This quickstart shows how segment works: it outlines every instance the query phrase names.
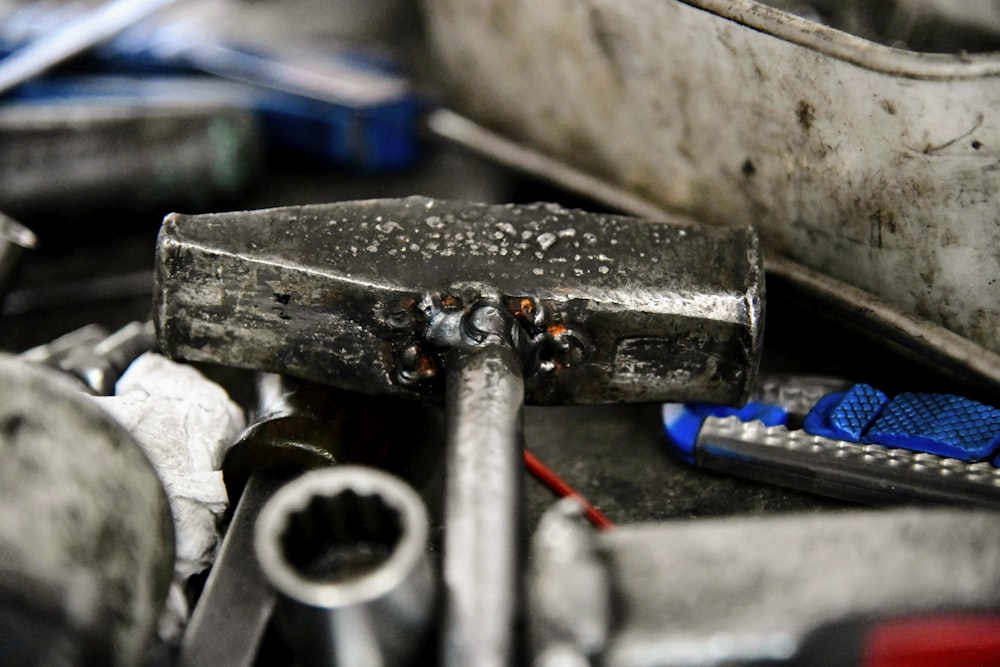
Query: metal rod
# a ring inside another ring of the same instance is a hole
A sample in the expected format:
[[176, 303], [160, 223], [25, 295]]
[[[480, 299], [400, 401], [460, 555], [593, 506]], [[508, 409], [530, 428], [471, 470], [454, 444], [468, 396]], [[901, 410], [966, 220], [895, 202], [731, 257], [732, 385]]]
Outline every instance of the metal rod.
[[89, 12], [70, 24], [34, 41], [0, 61], [0, 95], [42, 73], [54, 66], [114, 36], [130, 26], [178, 0], [112, 0]]
[[222, 667], [251, 667], [255, 662], [260, 640], [270, 619], [277, 597], [275, 592], [264, 577], [253, 548], [254, 526], [263, 505], [287, 479], [287, 475], [259, 470], [252, 475], [244, 490], [198, 604], [195, 608], [183, 639], [178, 662], [179, 667], [210, 665]]
[[481, 667], [511, 665], [514, 647], [514, 624], [519, 585], [517, 555], [524, 388], [521, 366], [513, 349], [507, 345], [491, 344], [484, 347], [454, 353], [447, 373], [446, 404], [448, 421], [445, 520], [446, 526], [443, 571], [444, 595], [443, 664], [452, 667], [476, 665]]

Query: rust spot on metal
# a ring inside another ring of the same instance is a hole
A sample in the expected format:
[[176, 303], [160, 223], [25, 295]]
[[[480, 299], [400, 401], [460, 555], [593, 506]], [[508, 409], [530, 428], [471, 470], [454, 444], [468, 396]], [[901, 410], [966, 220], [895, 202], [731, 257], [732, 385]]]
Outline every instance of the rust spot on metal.
[[547, 326], [547, 333], [553, 337], [557, 337], [565, 334], [568, 330], [566, 326], [560, 323], [555, 323]]
[[807, 132], [811, 130], [815, 119], [815, 109], [810, 103], [805, 100], [799, 100], [796, 107], [796, 115], [799, 125]]

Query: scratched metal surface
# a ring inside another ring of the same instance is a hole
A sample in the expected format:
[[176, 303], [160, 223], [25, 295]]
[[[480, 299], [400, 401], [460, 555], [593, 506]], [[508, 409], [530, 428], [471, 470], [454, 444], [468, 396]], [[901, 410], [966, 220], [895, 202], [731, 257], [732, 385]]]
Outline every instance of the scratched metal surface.
[[[576, 331], [583, 337], [581, 358], [528, 378], [528, 400], [541, 403], [674, 400], [741, 401], [758, 364], [763, 308], [760, 259], [753, 231], [653, 221], [567, 209], [553, 203], [493, 206], [414, 197], [196, 216], [169, 216], [160, 233], [154, 311], [162, 348], [171, 357], [269, 370], [373, 394], [410, 392], [396, 370], [399, 347], [412, 343], [428, 315], [420, 304], [428, 293], [458, 312], [483, 298], [513, 308], [527, 299], [537, 300], [540, 334], [555, 327]], [[543, 363], [526, 362], [529, 377]]]
[[908, 313], [936, 322], [991, 350], [1000, 351], [1000, 239], [995, 212], [1000, 201], [998, 150], [1000, 143], [1000, 58], [993, 54], [925, 54], [883, 46], [749, 0], [583, 0], [424, 0], [432, 42], [447, 74], [448, 92], [459, 109], [523, 143], [623, 186], [666, 207], [710, 222], [758, 226], [765, 247], [876, 294]]

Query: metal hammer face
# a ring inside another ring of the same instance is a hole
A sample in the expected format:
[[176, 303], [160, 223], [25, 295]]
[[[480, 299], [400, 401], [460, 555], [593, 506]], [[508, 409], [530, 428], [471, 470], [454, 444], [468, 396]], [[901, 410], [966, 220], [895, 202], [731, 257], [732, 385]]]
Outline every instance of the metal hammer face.
[[[164, 223], [158, 243], [156, 317], [162, 349], [171, 356], [276, 372], [372, 394], [438, 394], [443, 390], [447, 349], [484, 337], [474, 319], [499, 317], [522, 362], [527, 400], [534, 403], [687, 400], [741, 402], [758, 364], [763, 318], [763, 278], [756, 237], [751, 229], [722, 229], [571, 211], [551, 204], [491, 206], [412, 197], [196, 216], [170, 215]], [[495, 311], [470, 315], [485, 302]]]

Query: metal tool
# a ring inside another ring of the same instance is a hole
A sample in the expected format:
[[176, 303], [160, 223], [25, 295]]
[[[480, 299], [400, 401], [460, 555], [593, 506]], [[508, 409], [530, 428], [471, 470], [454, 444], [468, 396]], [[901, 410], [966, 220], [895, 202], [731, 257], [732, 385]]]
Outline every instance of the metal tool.
[[4, 354], [0, 359], [0, 556], [0, 662], [6, 665], [112, 665], [124, 667], [140, 664], [153, 636], [173, 572], [174, 532], [167, 497], [154, 469], [133, 437], [61, 374]]
[[412, 396], [445, 394], [448, 420], [443, 657], [446, 664], [505, 664], [512, 658], [518, 581], [517, 517], [522, 405], [525, 399], [539, 403], [622, 401], [650, 401], [667, 396], [712, 396], [725, 401], [741, 401], [757, 368], [763, 298], [757, 242], [752, 230], [727, 230], [570, 211], [554, 205], [490, 206], [414, 197], [203, 216], [169, 215], [159, 235], [155, 315], [162, 349], [170, 356], [280, 372], [368, 393]]
[[664, 423], [672, 449], [682, 458], [705, 468], [844, 499], [871, 504], [895, 504], [915, 501], [1000, 507], [1000, 469], [996, 453], [1000, 447], [1000, 410], [954, 395], [906, 392], [892, 398], [867, 385], [849, 383], [837, 378], [784, 376], [760, 383], [755, 399], [742, 408], [711, 405], [664, 405]]
[[311, 472], [285, 485], [267, 502], [257, 521], [254, 548], [262, 570], [281, 596], [278, 622], [299, 660], [306, 666], [411, 665], [425, 643], [435, 608], [435, 580], [428, 552], [428, 516], [420, 497], [400, 479], [375, 469], [355, 465]]
[[152, 321], [129, 323], [113, 333], [109, 333], [99, 325], [88, 325], [63, 335], [50, 342], [22, 352], [19, 356], [23, 360], [52, 367], [65, 372], [80, 382], [84, 390], [95, 395], [108, 396], [114, 394], [115, 383], [133, 361], [141, 354], [156, 347], [156, 339]]
[[[421, 154], [420, 123], [428, 104], [422, 93], [383, 58], [376, 58], [354, 50], [333, 47], [323, 42], [292, 45], [286, 40], [269, 39], [269, 28], [281, 23], [281, 16], [259, 17], [254, 29], [233, 35], [220, 34], [220, 25], [236, 22], [252, 8], [233, 3], [204, 3], [199, 7], [141, 23], [95, 51], [92, 59], [102, 71], [134, 74], [209, 74], [197, 88], [210, 88], [213, 82], [230, 103], [257, 114], [271, 146], [313, 156], [337, 165], [370, 171], [389, 171], [409, 166]], [[40, 95], [90, 93], [83, 89], [96, 82], [85, 84], [33, 85], [22, 94]], [[17, 43], [33, 30], [17, 29], [30, 21], [19, 21], [15, 12], [11, 27], [0, 25], [0, 46], [5, 39]], [[50, 18], [44, 14], [33, 18], [39, 29], [67, 20], [55, 11]], [[150, 89], [150, 84], [132, 84], [130, 95]], [[186, 99], [191, 92], [174, 93]]]
[[31, 230], [8, 216], [0, 212], [0, 305], [5, 300], [10, 286], [18, 269], [24, 251], [34, 249], [38, 242], [37, 238]]
[[232, 105], [221, 96], [178, 96], [172, 101], [120, 93], [115, 97], [7, 100], [0, 108], [0, 205], [26, 219], [54, 219], [67, 223], [99, 211], [163, 210], [168, 204], [198, 210], [234, 199], [244, 192], [258, 173], [263, 145], [260, 124], [252, 112]]
[[533, 538], [528, 590], [528, 627], [532, 637], [532, 663], [538, 667], [591, 664], [612, 667], [771, 664], [791, 659], [804, 647], [811, 633], [830, 623], [855, 617], [896, 617], [956, 609], [970, 612], [995, 609], [1000, 599], [1000, 515], [987, 511], [935, 510], [887, 510], [639, 524], [598, 533], [582, 521], [580, 505], [564, 499], [544, 516]]
[[58, 64], [112, 37], [132, 25], [174, 3], [177, 0], [111, 0], [61, 27], [43, 36], [0, 61], [0, 95]]
[[[199, 667], [206, 664], [235, 667], [253, 666], [264, 630], [269, 623], [276, 600], [275, 592], [266, 580], [253, 550], [254, 526], [263, 505], [287, 481], [306, 470], [347, 462], [373, 465], [391, 458], [392, 444], [406, 437], [421, 437], [429, 433], [428, 420], [418, 406], [398, 405], [394, 402], [373, 405], [371, 401], [326, 387], [272, 374], [259, 374], [255, 382], [258, 405], [253, 422], [226, 453], [223, 470], [233, 512], [217, 557], [182, 641], [178, 662], [180, 666]], [[387, 421], [381, 416], [383, 410], [391, 410], [399, 420]]]

